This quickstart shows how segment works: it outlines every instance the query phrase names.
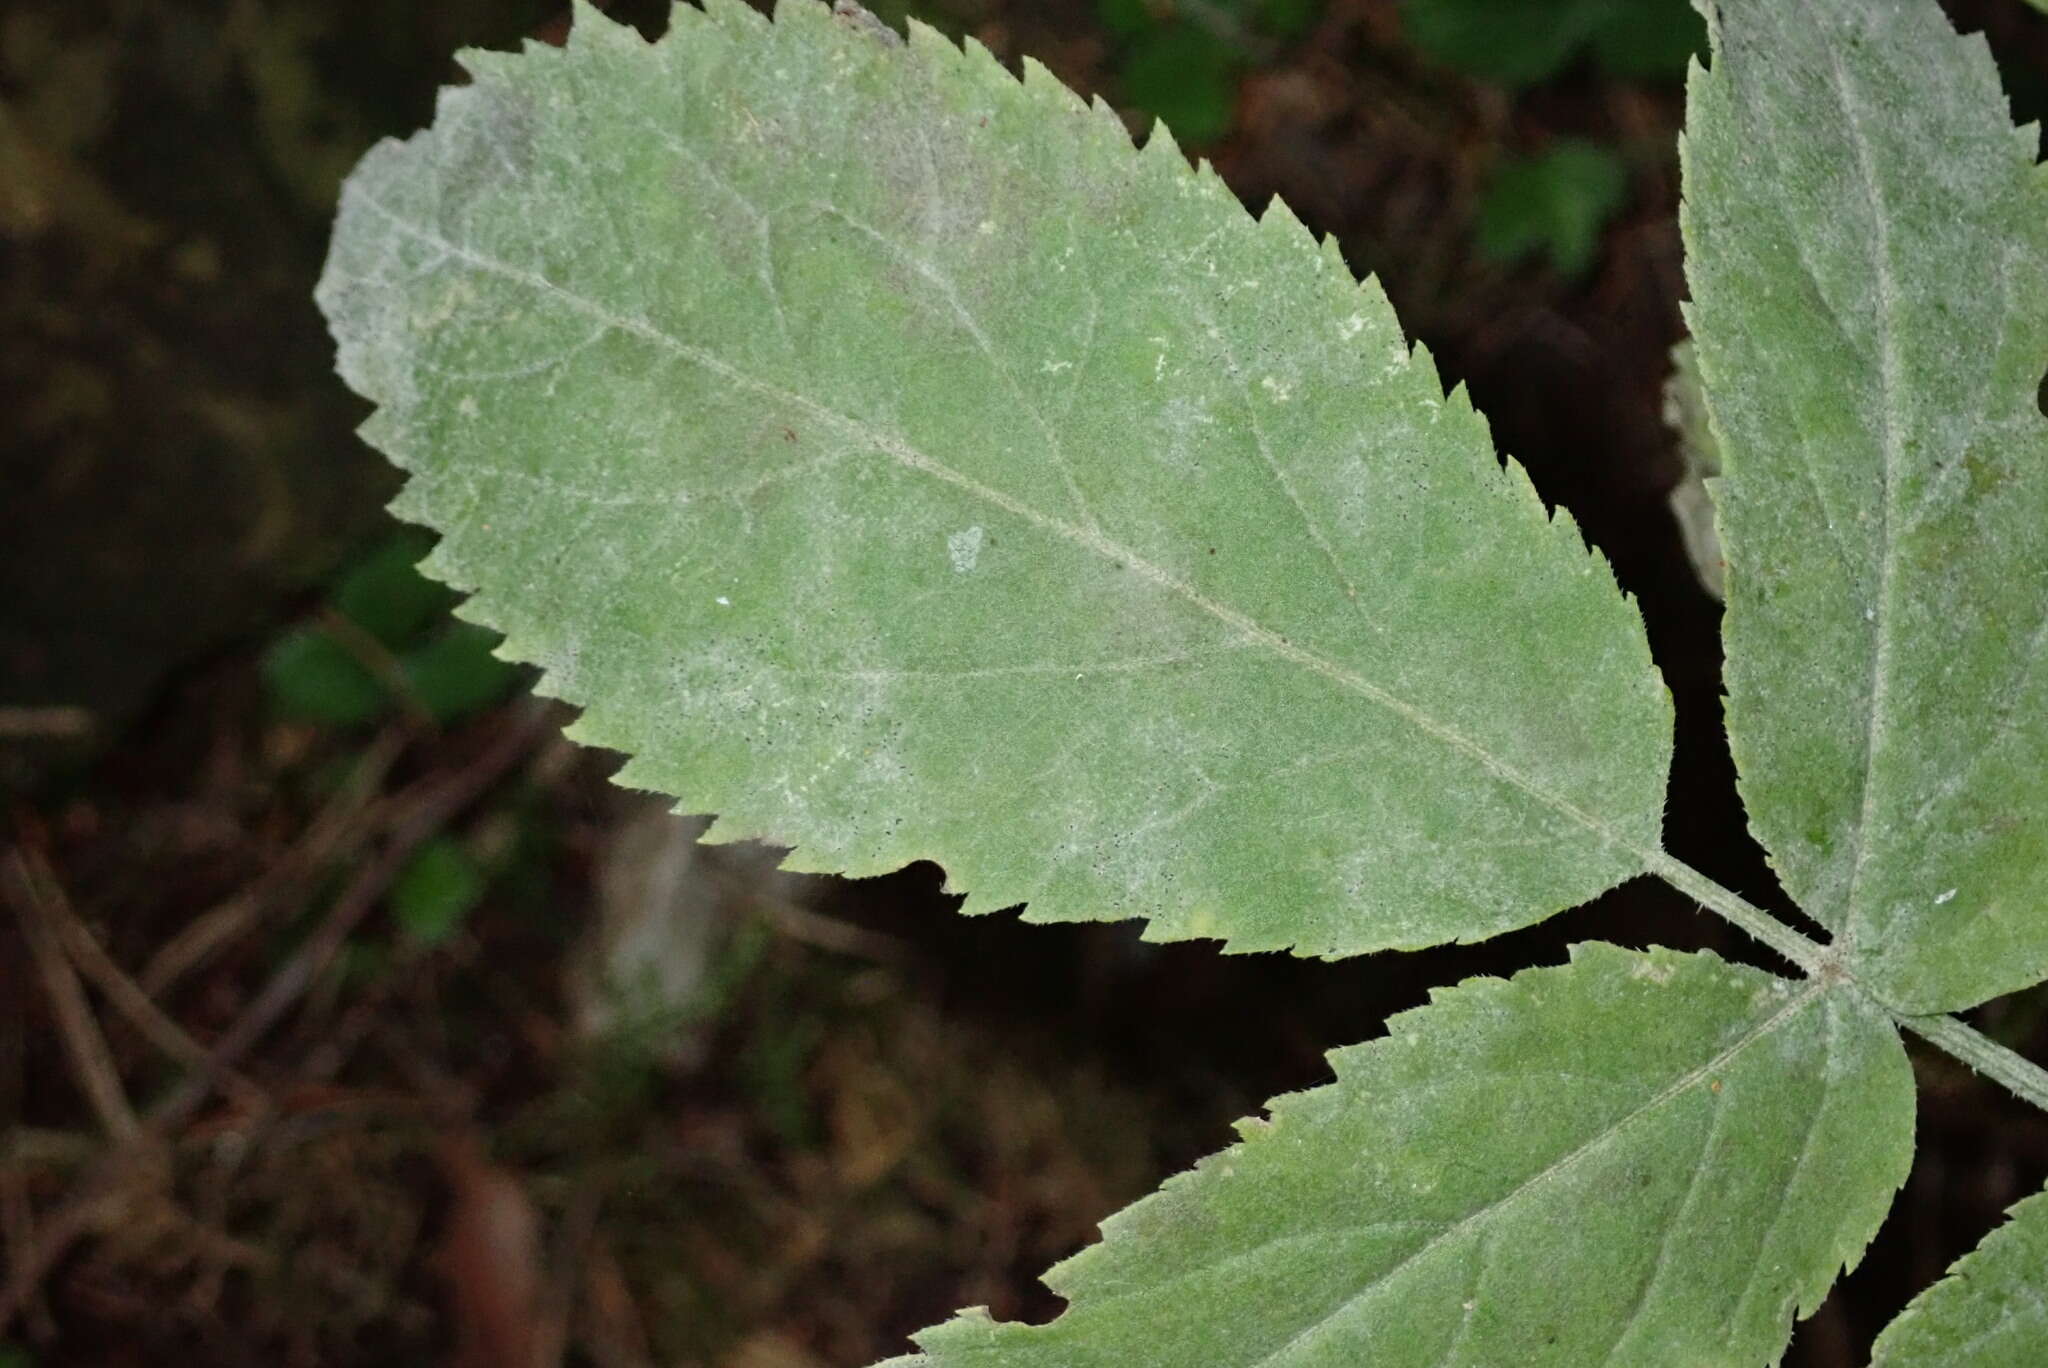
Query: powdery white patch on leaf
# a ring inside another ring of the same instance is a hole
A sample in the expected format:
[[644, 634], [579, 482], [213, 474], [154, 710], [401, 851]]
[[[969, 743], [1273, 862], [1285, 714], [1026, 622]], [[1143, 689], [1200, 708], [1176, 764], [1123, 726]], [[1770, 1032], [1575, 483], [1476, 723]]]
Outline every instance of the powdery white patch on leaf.
[[973, 570], [978, 560], [985, 534], [983, 528], [977, 525], [947, 536], [947, 550], [952, 566], [957, 573], [966, 573]]
[[1724, 473], [1714, 488], [1727, 567], [1727, 720], [1750, 818], [1789, 892], [1848, 947], [1851, 973], [1894, 1007], [1914, 1014], [1960, 1009], [2048, 977], [2048, 583], [2048, 429], [2036, 401], [2048, 353], [2048, 207], [2033, 129], [2015, 129], [1982, 37], [1957, 37], [1928, 0], [1712, 0], [1713, 69], [1693, 71], [1683, 158], [1690, 315]]
[[1670, 716], [1637, 616], [1567, 516], [1548, 517], [1519, 469], [1496, 460], [1483, 422], [1404, 341], [1385, 299], [1279, 206], [1257, 221], [1162, 133], [1137, 151], [1119, 121], [1027, 63], [1023, 80], [918, 26], [900, 47], [803, 0], [767, 20], [731, 0], [715, 0], [651, 46], [585, 7], [567, 49], [467, 56], [475, 83], [443, 94], [432, 131], [375, 149], [348, 182], [321, 294], [349, 381], [380, 406], [364, 433], [411, 474], [397, 511], [444, 533], [429, 568], [476, 595], [465, 610], [547, 671], [543, 687], [586, 708], [574, 734], [634, 756], [620, 778], [720, 816], [712, 835], [794, 844], [793, 868], [872, 873], [931, 857], [980, 911], [1026, 902], [1032, 920], [1148, 917], [1148, 935], [1328, 955], [1490, 936], [1580, 902], [1639, 870], [1657, 841]]
[[2048, 1192], [2015, 1204], [2005, 1224], [1992, 1232], [1977, 1249], [1957, 1262], [1944, 1279], [1917, 1297], [1880, 1337], [1874, 1349], [1872, 1368], [2034, 1368], [2048, 1361], [2048, 1294], [2042, 1289], [2043, 1270], [2048, 1268]]
[[1376, 1368], [1501, 1365], [1761, 1365], [1777, 1361], [1796, 1315], [1816, 1308], [1842, 1266], [1858, 1260], [1910, 1166], [1914, 1107], [1910, 1067], [1894, 1027], [1853, 989], [1788, 982], [1705, 954], [1638, 953], [1598, 944], [1578, 946], [1569, 965], [1467, 982], [1390, 1021], [1387, 1038], [1333, 1053], [1334, 1084], [1275, 1100], [1266, 1119], [1241, 1124], [1242, 1140], [1105, 1223], [1102, 1241], [1046, 1275], [1069, 1309], [1044, 1327], [997, 1322], [975, 1311], [917, 1336], [922, 1353], [894, 1368], [1270, 1368], [1369, 1364]]

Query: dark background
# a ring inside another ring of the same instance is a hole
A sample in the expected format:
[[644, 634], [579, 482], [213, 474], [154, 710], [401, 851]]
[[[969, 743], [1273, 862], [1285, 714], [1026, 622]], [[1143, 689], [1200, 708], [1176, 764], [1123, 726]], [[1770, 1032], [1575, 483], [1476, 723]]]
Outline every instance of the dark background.
[[[7, 1264], [0, 1364], [694, 1364], [765, 1368], [866, 1364], [965, 1303], [1028, 1319], [1057, 1313], [1035, 1275], [1092, 1237], [1095, 1221], [1229, 1139], [1228, 1121], [1326, 1076], [1321, 1050], [1375, 1035], [1385, 1016], [1464, 976], [1554, 962], [1579, 938], [1705, 947], [1766, 964], [1738, 935], [1648, 880], [1485, 946], [1327, 964], [1140, 944], [1128, 926], [1043, 928], [953, 916], [934, 867], [858, 884], [777, 880], [744, 851], [694, 867], [703, 976], [688, 1004], [631, 1029], [593, 1036], [576, 978], [639, 813], [604, 782], [617, 758], [581, 751], [406, 567], [420, 551], [378, 512], [395, 476], [350, 433], [364, 409], [330, 374], [331, 348], [310, 299], [338, 181], [371, 139], [425, 123], [455, 48], [564, 31], [553, 1], [12, 0], [0, 15], [0, 835], [0, 1228]], [[1761, 903], [1784, 905], [1743, 825], [1719, 723], [1718, 605], [1700, 589], [1664, 503], [1681, 470], [1662, 412], [1683, 287], [1674, 160], [1690, 15], [1645, 1], [1603, 29], [1586, 3], [1389, 0], [921, 0], [904, 8], [1147, 116], [1161, 111], [1255, 209], [1276, 193], [1374, 275], [1550, 501], [1567, 506], [1639, 601], [1680, 715], [1667, 838], [1674, 853]], [[1918, 1166], [1864, 1264], [1797, 1334], [1790, 1363], [1858, 1364], [1884, 1320], [2048, 1176], [2048, 1123], [1939, 1057], [1915, 1054], [1923, 1083]], [[2048, 24], [2015, 0], [1953, 0], [1951, 16], [1990, 37], [2020, 119], [2036, 118], [2048, 83]], [[1979, 1027], [2048, 1058], [2039, 993], [1982, 1008]], [[1488, 6], [1515, 18], [1449, 36], [1431, 18]], [[612, 12], [658, 32], [660, 8], [619, 0]]]

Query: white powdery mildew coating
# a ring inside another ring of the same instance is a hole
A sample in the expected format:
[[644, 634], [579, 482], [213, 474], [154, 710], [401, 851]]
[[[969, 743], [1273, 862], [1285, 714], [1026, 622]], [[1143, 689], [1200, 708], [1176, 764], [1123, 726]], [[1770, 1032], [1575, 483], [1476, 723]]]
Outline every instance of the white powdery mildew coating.
[[1715, 61], [1696, 78], [1684, 154], [1691, 319], [1725, 469], [1715, 491], [1728, 573], [1728, 721], [1746, 803], [1787, 889], [1840, 938], [1855, 976], [1897, 1009], [1918, 1014], [1965, 1007], [2048, 975], [2048, 839], [2023, 815], [2048, 797], [2048, 432], [2035, 395], [2048, 355], [2048, 202], [2031, 132], [2013, 129], [1982, 37], [1957, 38], [1935, 4], [1824, 0], [1793, 6], [1729, 0], [1717, 5]]
[[976, 525], [947, 536], [947, 551], [954, 572], [964, 574], [973, 570], [978, 560], [985, 534], [982, 526]]
[[[577, 668], [545, 677], [587, 709], [578, 734], [634, 755], [621, 777], [721, 816], [716, 832], [795, 844], [806, 867], [875, 873], [914, 858], [938, 859], [978, 910], [1026, 901], [1034, 919], [1147, 916], [1152, 933], [1325, 955], [1490, 935], [1583, 899], [1635, 870], [1656, 839], [1669, 713], [1636, 619], [1566, 517], [1550, 521], [1517, 467], [1498, 465], [1477, 417], [1403, 341], [1384, 299], [1278, 205], [1257, 222], [1162, 134], [1137, 151], [1107, 107], [1086, 108], [1034, 66], [1020, 84], [977, 47], [963, 53], [923, 29], [897, 49], [796, 3], [771, 27], [743, 7], [714, 2], [653, 49], [586, 12], [568, 51], [476, 59], [476, 85], [446, 98], [434, 133], [375, 153], [350, 183], [325, 287], [348, 375], [382, 405], [368, 432], [415, 474], [404, 509], [446, 531], [445, 560], [519, 652], [550, 667], [576, 622]], [[656, 241], [690, 270], [655, 271], [631, 244]]]
[[1947, 1277], [1918, 1296], [1880, 1337], [1873, 1351], [1872, 1368], [2013, 1368], [2048, 1361], [2048, 1292], [2041, 1284], [2042, 1269], [2048, 1266], [2048, 1191], [2031, 1196], [2012, 1207], [2005, 1223], [1993, 1230], [1976, 1249], [1952, 1266]]
[[1267, 1117], [1239, 1124], [1242, 1140], [1103, 1224], [1104, 1240], [1047, 1274], [1069, 1309], [1046, 1326], [1002, 1324], [974, 1311], [919, 1335], [922, 1368], [1306, 1368], [1329, 1364], [1767, 1364], [1783, 1350], [1793, 1315], [1811, 1311], [1842, 1263], [1855, 1263], [1911, 1162], [1912, 1074], [1894, 1030], [1854, 993], [1779, 980], [1710, 956], [1579, 946], [1569, 965], [1465, 983], [1392, 1020], [1386, 1038], [1333, 1053], [1335, 1083], [1273, 1100]]

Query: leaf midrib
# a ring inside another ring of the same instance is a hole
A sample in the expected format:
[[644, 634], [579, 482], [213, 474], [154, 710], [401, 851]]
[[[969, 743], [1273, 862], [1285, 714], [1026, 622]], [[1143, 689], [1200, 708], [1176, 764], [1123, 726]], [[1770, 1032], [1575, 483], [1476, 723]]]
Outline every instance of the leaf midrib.
[[1877, 817], [1879, 798], [1876, 770], [1877, 749], [1885, 728], [1891, 672], [1893, 585], [1898, 559], [1898, 539], [1893, 536], [1902, 441], [1895, 406], [1899, 383], [1898, 291], [1892, 268], [1889, 219], [1862, 119], [1836, 43], [1822, 43], [1871, 212], [1874, 282], [1877, 296], [1879, 416], [1883, 454], [1879, 576], [1875, 594], [1868, 710], [1864, 735], [1860, 809], [1841, 934], [1842, 951], [1852, 954], [1867, 920], [1858, 898], [1871, 851], [1870, 833]]
[[1775, 1032], [1786, 1020], [1804, 1009], [1829, 986], [1822, 979], [1810, 979], [1778, 1011], [1715, 1056], [1684, 1075], [1658, 1093], [1494, 1201], [1485, 1204], [1410, 1253], [1280, 1346], [1245, 1368], [1274, 1368], [1284, 1355], [1358, 1305], [1408, 1265], [1488, 1217], [1575, 1168], [1614, 1139], [1622, 1130], [1693, 1088], [1753, 1044]]
[[1293, 643], [1240, 611], [1209, 596], [1100, 532], [1059, 519], [950, 467], [905, 442], [837, 410], [741, 370], [712, 351], [681, 340], [645, 319], [623, 314], [531, 270], [463, 246], [404, 217], [352, 182], [346, 196], [376, 213], [400, 233], [483, 272], [517, 283], [598, 323], [655, 345], [738, 388], [790, 407], [910, 469], [947, 484], [1143, 578], [1234, 629], [1275, 656], [1306, 669], [1375, 704], [1475, 762], [1499, 780], [1588, 830], [1605, 844], [1645, 862], [1662, 852], [1645, 846], [1416, 705], [1330, 659]]

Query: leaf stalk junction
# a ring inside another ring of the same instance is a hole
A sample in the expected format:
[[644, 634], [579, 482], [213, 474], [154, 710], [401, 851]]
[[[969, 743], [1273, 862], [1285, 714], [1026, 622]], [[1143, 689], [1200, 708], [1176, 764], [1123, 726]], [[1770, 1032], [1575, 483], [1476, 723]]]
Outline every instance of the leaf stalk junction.
[[[1846, 964], [1827, 946], [1809, 939], [1774, 916], [1662, 850], [1641, 853], [1646, 870], [1782, 956], [1810, 978], [1833, 978], [1856, 983]], [[2036, 1107], [2048, 1112], [2048, 1071], [1949, 1014], [1917, 1015], [1900, 1013], [1873, 997], [1869, 998], [1899, 1025]]]

